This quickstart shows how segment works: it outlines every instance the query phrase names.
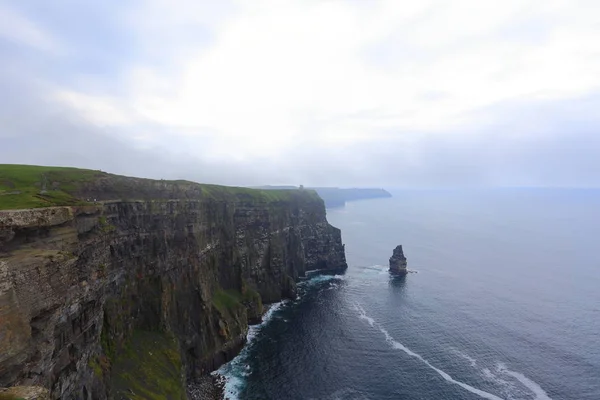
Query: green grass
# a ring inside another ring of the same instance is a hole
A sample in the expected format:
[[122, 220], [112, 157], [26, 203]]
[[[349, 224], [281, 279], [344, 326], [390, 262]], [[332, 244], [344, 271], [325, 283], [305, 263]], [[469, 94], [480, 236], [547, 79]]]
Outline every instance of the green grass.
[[24, 165], [0, 164], [0, 209], [19, 209], [45, 207], [61, 205], [76, 205], [87, 204], [83, 201], [72, 195], [82, 183], [91, 181], [106, 174], [99, 171], [60, 167], [49, 167]]
[[243, 295], [239, 291], [235, 290], [217, 290], [214, 294], [212, 300], [214, 306], [223, 314], [236, 311], [238, 309], [244, 305], [242, 305]]
[[134, 400], [142, 399], [155, 400], [182, 400], [187, 398], [182, 380], [182, 364], [176, 340], [163, 332], [134, 331], [133, 335], [112, 365], [112, 384], [114, 398], [126, 398]]
[[220, 289], [215, 292], [212, 298], [213, 305], [223, 314], [230, 314], [235, 312], [245, 305], [243, 304], [251, 302], [253, 303], [262, 305], [260, 294], [251, 288], [245, 288], [244, 292], [243, 294], [237, 290], [232, 289], [224, 290]]
[[108, 224], [107, 218], [104, 216], [100, 216], [98, 221], [99, 223], [100, 230], [105, 233], [109, 233], [114, 231], [117, 228], [109, 223]]
[[92, 368], [94, 372], [97, 377], [102, 378], [104, 373], [104, 372], [97, 357], [96, 357], [89, 359], [88, 365]]
[[233, 187], [205, 184], [200, 184], [202, 189], [202, 193], [211, 198], [218, 199], [234, 196], [241, 200], [245, 200], [265, 202], [289, 201], [295, 193], [289, 190], [263, 190], [240, 187]]
[[0, 394], [0, 400], [25, 400], [24, 398], [18, 397], [15, 396], [11, 394], [1, 393]]
[[[198, 183], [182, 180], [168, 181], [126, 177], [93, 170], [72, 168], [23, 165], [0, 164], [0, 210], [36, 208], [54, 206], [69, 206], [90, 204], [82, 197], [82, 187], [86, 184], [85, 196], [102, 198], [106, 200], [148, 200], [164, 201], [174, 199], [208, 199], [216, 201], [264, 203], [290, 202], [299, 199], [319, 200], [317, 193], [311, 190], [264, 190], [241, 187], [232, 187]], [[101, 184], [95, 185], [101, 180]]]

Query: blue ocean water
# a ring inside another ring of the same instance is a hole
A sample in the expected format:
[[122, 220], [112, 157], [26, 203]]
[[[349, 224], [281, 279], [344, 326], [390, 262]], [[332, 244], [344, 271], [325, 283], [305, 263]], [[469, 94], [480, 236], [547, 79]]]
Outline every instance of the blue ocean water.
[[[535, 399], [599, 400], [600, 392], [600, 190], [501, 189], [482, 191], [397, 191], [392, 198], [349, 203], [343, 208], [327, 210], [329, 222], [342, 229], [350, 269], [342, 276], [315, 276], [301, 284], [299, 299], [275, 306], [261, 325], [252, 328], [249, 344], [237, 358], [219, 370], [227, 379], [226, 391], [229, 399]], [[403, 244], [411, 271], [403, 280], [389, 276], [386, 263], [396, 245]]]

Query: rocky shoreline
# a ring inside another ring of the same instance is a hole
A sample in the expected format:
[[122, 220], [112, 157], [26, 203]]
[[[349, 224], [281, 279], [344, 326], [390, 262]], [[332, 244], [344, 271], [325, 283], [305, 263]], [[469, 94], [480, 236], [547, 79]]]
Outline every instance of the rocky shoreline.
[[224, 390], [225, 378], [218, 374], [212, 374], [210, 375], [202, 376], [193, 382], [188, 384], [187, 390], [188, 398], [191, 400], [225, 400]]
[[[188, 383], [187, 390], [188, 398], [191, 400], [228, 400], [225, 396], [224, 386], [225, 388], [226, 378], [215, 371], [209, 375], [202, 376], [192, 382]], [[254, 325], [258, 325], [264, 321], [264, 317], [276, 303], [263, 305], [263, 311], [260, 320]]]

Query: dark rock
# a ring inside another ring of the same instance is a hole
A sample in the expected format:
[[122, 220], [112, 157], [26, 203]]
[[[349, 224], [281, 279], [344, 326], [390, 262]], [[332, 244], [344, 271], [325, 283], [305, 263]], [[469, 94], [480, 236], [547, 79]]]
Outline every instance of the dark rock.
[[402, 245], [398, 245], [393, 251], [392, 257], [390, 257], [389, 262], [390, 267], [389, 270], [391, 273], [398, 274], [407, 274], [407, 260], [403, 252]]
[[219, 375], [210, 375], [201, 377], [188, 384], [187, 391], [188, 389], [188, 398], [191, 400], [224, 400], [224, 391], [225, 379]]
[[[164, 189], [151, 180], [148, 196], [157, 194], [157, 201], [133, 194], [128, 198], [143, 200], [110, 200], [91, 206], [65, 207], [0, 212], [0, 359], [0, 386], [34, 385], [49, 388], [52, 399], [109, 398], [116, 362], [137, 331], [162, 332], [173, 339], [180, 354], [183, 376], [190, 383], [233, 358], [245, 343], [249, 319], [256, 322], [262, 311], [262, 303], [271, 303], [296, 294], [296, 281], [310, 270], [339, 271], [347, 268], [340, 231], [327, 223], [324, 202], [311, 191], [294, 191], [287, 200], [265, 201], [263, 197], [209, 197], [191, 192], [179, 199], [167, 200], [169, 190], [178, 193], [175, 186], [164, 182]], [[106, 200], [115, 187], [93, 187], [89, 195]]]

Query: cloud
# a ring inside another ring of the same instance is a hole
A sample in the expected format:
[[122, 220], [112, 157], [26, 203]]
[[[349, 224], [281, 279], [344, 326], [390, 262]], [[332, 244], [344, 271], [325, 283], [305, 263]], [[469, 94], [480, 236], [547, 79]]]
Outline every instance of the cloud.
[[50, 33], [45, 31], [28, 19], [24, 17], [18, 12], [6, 5], [0, 4], [0, 38], [15, 44], [30, 47], [39, 50], [53, 53], [59, 51], [60, 45]]
[[[597, 110], [600, 86], [600, 30], [595, 16], [600, 14], [600, 5], [593, 1], [522, 0], [483, 2], [473, 0], [406, 2], [386, 0], [368, 2], [335, 0], [243, 1], [180, 1], [176, 7], [165, 0], [106, 2], [86, 6], [72, 0], [63, 0], [41, 12], [32, 5], [9, 9], [0, 5], [0, 16], [9, 15], [11, 30], [0, 28], [0, 52], [9, 62], [1, 79], [0, 104], [10, 104], [0, 115], [7, 123], [0, 156], [13, 162], [68, 163], [131, 174], [156, 172], [156, 177], [174, 176], [230, 184], [283, 183], [410, 186], [500, 185], [598, 186], [600, 178], [592, 172], [600, 166], [591, 153], [599, 151]], [[105, 155], [84, 156], [87, 137], [90, 143], [102, 143]], [[44, 138], [59, 130], [61, 144]], [[78, 144], [66, 153], [62, 141]], [[22, 48], [34, 49], [35, 54], [24, 53]]]

